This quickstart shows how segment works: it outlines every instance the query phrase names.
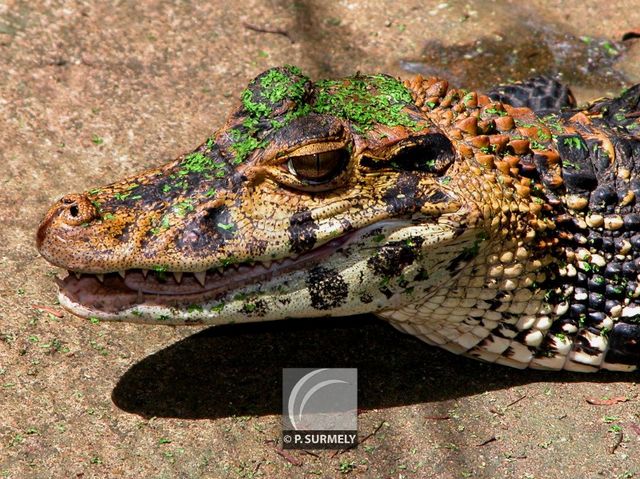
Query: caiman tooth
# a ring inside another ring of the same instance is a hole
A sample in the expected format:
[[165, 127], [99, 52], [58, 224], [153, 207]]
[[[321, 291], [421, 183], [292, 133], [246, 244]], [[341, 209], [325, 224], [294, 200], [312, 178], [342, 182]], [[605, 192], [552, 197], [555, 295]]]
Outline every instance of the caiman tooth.
[[182, 279], [183, 273], [181, 272], [173, 272], [174, 280], [175, 278], [176, 283], [180, 284]]
[[122, 270], [118, 271], [119, 276], [123, 279], [125, 279], [126, 275], [126, 274], [125, 270]]
[[224, 268], [222, 267], [218, 267], [217, 269], [218, 273], [222, 275], [224, 272]]
[[144, 278], [146, 279], [149, 271], [148, 269], [141, 269], [141, 272]]
[[82, 274], [83, 273], [77, 272], [73, 272], [73, 273], [78, 280], [81, 278]]
[[271, 267], [272, 263], [272, 261], [263, 261], [262, 263], [266, 269], [269, 269]]
[[197, 281], [204, 287], [206, 282], [206, 271], [201, 271], [203, 272], [195, 272], [193, 273]]
[[95, 276], [101, 284], [102, 282], [103, 284], [104, 279], [104, 275], [102, 274], [96, 274]]

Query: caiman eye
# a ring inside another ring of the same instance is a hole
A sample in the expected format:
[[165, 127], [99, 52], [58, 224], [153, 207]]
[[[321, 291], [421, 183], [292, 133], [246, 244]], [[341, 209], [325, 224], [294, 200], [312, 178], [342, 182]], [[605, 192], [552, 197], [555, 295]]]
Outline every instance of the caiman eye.
[[347, 163], [348, 153], [345, 149], [338, 149], [319, 153], [289, 157], [287, 165], [289, 172], [305, 183], [312, 184], [320, 184], [328, 182], [337, 177], [344, 169]]

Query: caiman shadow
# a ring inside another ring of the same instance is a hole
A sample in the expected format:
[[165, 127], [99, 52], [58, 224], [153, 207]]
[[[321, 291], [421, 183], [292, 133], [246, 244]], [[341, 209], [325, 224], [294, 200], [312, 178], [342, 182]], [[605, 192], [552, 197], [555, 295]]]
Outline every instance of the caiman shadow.
[[348, 318], [296, 319], [274, 322], [213, 327], [193, 335], [141, 360], [126, 372], [113, 390], [112, 400], [122, 410], [148, 417], [169, 417], [191, 419], [210, 419], [240, 415], [259, 415], [278, 414], [281, 410], [281, 376], [283, 367], [357, 367], [359, 376], [359, 407], [364, 410], [448, 400], [540, 381], [575, 382], [607, 382], [631, 380], [635, 375], [613, 373], [583, 374], [521, 370], [481, 363], [445, 352], [397, 331], [380, 319], [366, 315]]

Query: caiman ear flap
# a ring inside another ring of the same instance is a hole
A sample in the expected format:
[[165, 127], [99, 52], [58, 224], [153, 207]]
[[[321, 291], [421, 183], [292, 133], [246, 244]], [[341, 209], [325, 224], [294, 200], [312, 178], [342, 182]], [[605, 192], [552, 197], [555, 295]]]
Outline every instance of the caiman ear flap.
[[454, 161], [456, 157], [454, 148], [450, 140], [443, 133], [432, 133], [418, 138], [409, 145], [399, 150], [390, 160], [391, 164], [397, 169], [401, 170], [427, 172], [440, 175], [444, 173]]
[[361, 166], [374, 170], [384, 168], [400, 171], [412, 171], [442, 175], [456, 159], [456, 153], [452, 143], [447, 136], [439, 132], [432, 132], [399, 144], [393, 154], [387, 158], [377, 159], [365, 156], [360, 161]]
[[424, 105], [438, 104], [440, 101], [447, 93], [449, 86], [446, 80], [436, 77], [423, 78], [422, 75], [418, 75], [410, 80], [405, 80], [403, 83], [406, 88], [410, 90], [413, 99], [416, 106], [420, 108]]

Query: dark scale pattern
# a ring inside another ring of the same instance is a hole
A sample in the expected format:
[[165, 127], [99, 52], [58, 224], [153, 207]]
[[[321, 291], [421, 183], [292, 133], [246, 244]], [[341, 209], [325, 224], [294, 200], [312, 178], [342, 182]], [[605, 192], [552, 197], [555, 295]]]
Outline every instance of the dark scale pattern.
[[424, 198], [416, 197], [416, 192], [418, 191], [419, 177], [409, 172], [402, 172], [399, 176], [395, 185], [384, 193], [382, 199], [387, 205], [387, 209], [389, 213], [395, 216], [405, 215], [414, 211], [426, 202]]
[[627, 90], [624, 94], [617, 98], [598, 101], [593, 103], [589, 109], [591, 111], [601, 115], [604, 122], [611, 127], [623, 129], [627, 132], [636, 135], [638, 134], [637, 125], [637, 116], [633, 115], [639, 111], [640, 99], [640, 85], [635, 85]]
[[291, 218], [288, 230], [290, 238], [291, 250], [294, 253], [301, 253], [309, 250], [313, 248], [317, 239], [317, 230], [319, 229], [319, 225], [314, 221], [309, 211], [302, 211], [304, 212], [295, 213]]
[[[554, 194], [573, 195], [573, 205], [577, 204], [575, 197], [585, 200], [585, 207], [578, 206], [571, 210], [572, 204], [567, 200], [567, 214], [574, 220], [562, 222], [563, 233], [561, 246], [567, 254], [567, 264], [561, 264], [556, 275], [550, 275], [546, 286], [566, 292], [556, 297], [548, 296], [549, 303], [556, 304], [561, 300], [567, 300], [570, 306], [566, 314], [554, 322], [536, 355], [540, 357], [554, 355], [553, 336], [558, 335], [573, 336], [573, 352], [592, 356], [601, 355], [603, 351], [594, 345], [587, 334], [599, 336], [609, 341], [604, 361], [611, 363], [640, 365], [640, 302], [636, 296], [640, 269], [638, 254], [640, 250], [640, 211], [635, 192], [640, 184], [638, 180], [640, 172], [640, 139], [618, 134], [610, 130], [608, 137], [615, 150], [612, 156], [604, 141], [594, 138], [585, 139], [586, 125], [577, 125], [578, 133], [557, 136], [557, 145], [561, 160], [563, 184], [562, 190], [555, 190]], [[601, 119], [596, 117], [593, 122], [605, 130], [612, 126], [616, 126], [612, 109], [618, 112], [617, 119], [622, 122], [619, 104], [630, 105], [618, 99], [615, 104], [611, 102], [598, 104], [604, 114]], [[637, 109], [638, 94], [634, 90], [635, 105]], [[543, 164], [538, 164], [539, 171], [544, 175]]]
[[208, 209], [205, 214], [200, 218], [195, 218], [188, 222], [181, 233], [176, 237], [176, 248], [180, 250], [187, 250], [196, 255], [206, 255], [209, 249], [224, 247], [227, 241], [233, 238], [236, 233], [236, 227], [230, 209], [223, 206]]
[[610, 347], [606, 357], [607, 362], [635, 365], [640, 365], [640, 325], [621, 322], [615, 325], [609, 336], [610, 340]]
[[360, 296], [360, 301], [364, 304], [368, 304], [372, 302], [373, 301], [373, 297], [368, 293], [365, 293]]
[[326, 310], [338, 307], [346, 301], [348, 294], [348, 285], [337, 271], [330, 269], [318, 266], [309, 271], [307, 281], [307, 285], [311, 299], [311, 304], [313, 308], [320, 310]]
[[576, 106], [576, 101], [570, 89], [565, 85], [551, 78], [540, 76], [523, 81], [509, 84], [496, 86], [487, 92], [488, 96], [494, 100], [509, 104], [518, 107], [526, 107], [531, 109], [542, 115], [548, 112], [554, 112], [564, 108]]
[[563, 173], [563, 179], [568, 193], [587, 192], [593, 190], [597, 184], [597, 180], [586, 143], [580, 135], [561, 135], [557, 137], [558, 150], [562, 159]]
[[264, 300], [259, 299], [253, 302], [246, 303], [243, 307], [243, 312], [250, 317], [261, 317], [267, 314], [269, 310], [268, 305]]
[[379, 276], [385, 278], [398, 276], [402, 273], [403, 269], [415, 261], [421, 248], [424, 239], [420, 237], [413, 237], [404, 241], [394, 241], [386, 244], [372, 257], [368, 261], [368, 266]]
[[595, 212], [600, 213], [611, 213], [614, 211], [617, 200], [617, 195], [614, 189], [610, 185], [602, 184], [594, 191], [590, 198], [590, 209]]

